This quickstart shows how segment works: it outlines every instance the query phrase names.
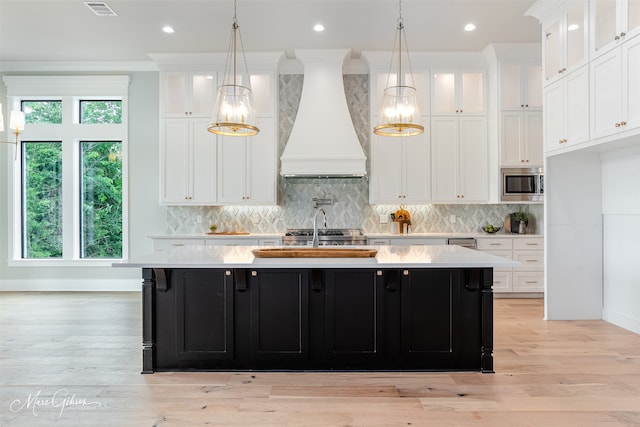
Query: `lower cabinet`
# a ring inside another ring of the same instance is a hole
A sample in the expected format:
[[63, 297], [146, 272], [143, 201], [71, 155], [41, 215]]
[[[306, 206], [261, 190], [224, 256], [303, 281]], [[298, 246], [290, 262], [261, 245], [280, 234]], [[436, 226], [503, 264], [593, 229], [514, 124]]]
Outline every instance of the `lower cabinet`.
[[534, 293], [538, 294], [544, 292], [544, 238], [539, 236], [505, 237], [485, 237], [477, 239], [477, 250], [521, 262], [520, 266], [512, 268], [495, 269], [493, 276], [494, 281], [493, 290], [497, 293]]
[[227, 369], [290, 370], [412, 369], [425, 370], [473, 370], [492, 371], [492, 316], [491, 269], [413, 269], [406, 270], [346, 269], [292, 269], [144, 269], [143, 300], [143, 318], [144, 372], [180, 370], [223, 370]]

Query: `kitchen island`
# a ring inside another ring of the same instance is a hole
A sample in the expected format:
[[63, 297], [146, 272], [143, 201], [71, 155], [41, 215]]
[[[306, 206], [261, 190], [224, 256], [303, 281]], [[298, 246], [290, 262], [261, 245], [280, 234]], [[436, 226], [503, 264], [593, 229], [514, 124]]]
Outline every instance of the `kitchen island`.
[[493, 373], [493, 314], [492, 271], [494, 267], [510, 267], [517, 264], [510, 260], [456, 246], [379, 246], [375, 258], [256, 258], [252, 251], [255, 247], [237, 246], [233, 247], [187, 246], [135, 259], [114, 263], [114, 267], [142, 268], [143, 350], [143, 372], [189, 370], [471, 370]]

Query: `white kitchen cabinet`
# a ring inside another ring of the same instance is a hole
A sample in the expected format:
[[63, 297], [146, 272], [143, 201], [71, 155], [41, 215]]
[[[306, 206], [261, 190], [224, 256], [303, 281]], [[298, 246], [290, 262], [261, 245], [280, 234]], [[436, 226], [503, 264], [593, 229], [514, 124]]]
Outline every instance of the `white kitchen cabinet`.
[[545, 151], [552, 151], [578, 144], [589, 140], [589, 70], [588, 66], [583, 66], [544, 88], [544, 129]]
[[374, 238], [367, 238], [367, 245], [385, 245], [404, 246], [419, 245], [417, 246], [426, 245], [447, 245], [447, 238], [425, 237], [406, 237]]
[[488, 176], [487, 131], [486, 117], [459, 116], [449, 116], [431, 117], [432, 129], [432, 203], [460, 203], [485, 202], [488, 198]]
[[533, 110], [542, 110], [542, 68], [540, 63], [512, 63], [504, 62], [500, 64], [500, 110], [528, 111]]
[[592, 0], [590, 13], [591, 19], [591, 37], [592, 59], [611, 50], [640, 33], [640, 0]]
[[160, 87], [161, 91], [160, 98], [160, 107], [161, 117], [204, 117], [211, 118], [217, 95], [217, 75], [216, 71], [193, 72], [181, 71], [165, 71], [160, 74]]
[[607, 136], [637, 128], [640, 126], [640, 71], [640, 36], [628, 40], [620, 46], [598, 57], [591, 61], [591, 94], [591, 138], [597, 138]]
[[456, 114], [465, 115], [486, 115], [485, 75], [483, 71], [463, 71], [457, 72], [445, 71], [443, 72], [433, 72], [431, 76], [431, 116]]
[[371, 147], [371, 171], [369, 193], [369, 200], [370, 204], [428, 203], [430, 195], [430, 158], [429, 127], [428, 118], [424, 118], [425, 130], [424, 134], [408, 137], [384, 137], [372, 134]]
[[500, 163], [502, 167], [509, 166], [543, 166], [543, 124], [541, 111], [502, 111], [500, 118], [500, 153], [501, 159]]
[[494, 268], [494, 293], [537, 293], [544, 292], [544, 238], [539, 236], [515, 237], [504, 237], [477, 238], [477, 250], [521, 262], [520, 266], [512, 268]]
[[257, 135], [250, 137], [241, 137], [219, 136], [218, 145], [218, 201], [222, 204], [253, 205], [277, 205], [277, 145], [275, 125], [275, 119], [269, 118], [260, 119], [258, 124], [260, 131]]
[[216, 136], [207, 131], [208, 119], [162, 119], [161, 124], [160, 170], [161, 180], [161, 203], [171, 205], [209, 205], [216, 204], [216, 154], [217, 147]]
[[164, 239], [153, 238], [152, 241], [153, 252], [165, 252], [170, 250], [174, 248], [185, 246], [205, 246], [205, 239], [194, 239], [172, 238]]
[[588, 2], [584, 0], [566, 2], [554, 17], [543, 23], [543, 53], [544, 62], [543, 67], [545, 84], [550, 83], [586, 63], [588, 59]]

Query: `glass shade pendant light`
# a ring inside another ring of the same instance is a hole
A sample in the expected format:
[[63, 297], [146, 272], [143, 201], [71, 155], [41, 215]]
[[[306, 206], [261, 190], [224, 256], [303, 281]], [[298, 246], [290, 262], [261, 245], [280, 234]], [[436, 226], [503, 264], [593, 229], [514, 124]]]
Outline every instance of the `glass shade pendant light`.
[[[223, 82], [218, 88], [217, 97], [212, 120], [208, 127], [208, 131], [217, 134], [229, 136], [250, 136], [255, 135], [260, 131], [256, 124], [256, 116], [248, 69], [236, 14], [236, 1], [234, 1], [234, 13], [232, 29], [226, 61]], [[240, 44], [240, 51], [244, 65], [244, 73], [238, 73], [237, 62], [238, 50], [238, 40]]]
[[[374, 133], [383, 136], [412, 136], [421, 134], [425, 131], [423, 126], [413, 121], [419, 116], [416, 91], [415, 87], [407, 84], [407, 78], [402, 69], [402, 48], [403, 38], [406, 51], [405, 55], [409, 66], [409, 83], [414, 84], [413, 75], [411, 71], [411, 66], [402, 16], [402, 0], [399, 0], [399, 15], [397, 29], [387, 81], [379, 114], [378, 125], [374, 127]], [[391, 71], [396, 52], [397, 43], [397, 71], [395, 85], [391, 85]]]

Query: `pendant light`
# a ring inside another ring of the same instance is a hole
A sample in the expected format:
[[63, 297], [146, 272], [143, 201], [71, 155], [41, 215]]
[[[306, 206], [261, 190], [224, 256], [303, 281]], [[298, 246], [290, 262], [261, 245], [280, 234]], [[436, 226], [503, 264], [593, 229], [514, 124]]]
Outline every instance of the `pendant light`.
[[[250, 78], [236, 14], [238, 6], [234, 0], [234, 13], [232, 29], [226, 61], [223, 82], [219, 87], [212, 121], [207, 128], [209, 132], [229, 136], [250, 136], [255, 135], [260, 131], [256, 125], [256, 117], [252, 92], [250, 82]], [[238, 40], [240, 44], [240, 51], [244, 65], [244, 73], [238, 74], [237, 59]]]
[[[399, 0], [399, 17], [397, 21], [397, 31], [394, 43], [387, 81], [379, 114], [378, 124], [374, 129], [375, 134], [383, 136], [412, 136], [421, 134], [425, 131], [423, 126], [413, 121], [419, 115], [416, 91], [415, 87], [408, 85], [402, 69], [402, 48], [403, 38], [406, 51], [405, 55], [409, 66], [410, 83], [414, 84], [413, 77], [402, 16], [402, 0]], [[396, 40], [397, 42], [397, 72], [395, 85], [390, 86], [391, 71], [396, 51]]]

